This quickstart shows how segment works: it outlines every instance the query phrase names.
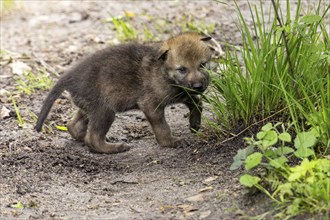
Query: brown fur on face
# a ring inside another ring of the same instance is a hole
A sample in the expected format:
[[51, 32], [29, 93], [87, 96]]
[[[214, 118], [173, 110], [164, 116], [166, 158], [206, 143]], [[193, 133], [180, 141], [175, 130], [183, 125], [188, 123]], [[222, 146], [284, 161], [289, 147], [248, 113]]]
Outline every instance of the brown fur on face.
[[[166, 54], [166, 62], [164, 66], [170, 77], [174, 80], [176, 84], [187, 88], [194, 89], [198, 90], [202, 92], [207, 88], [209, 80], [207, 72], [205, 70], [206, 65], [211, 60], [212, 53], [208, 45], [202, 42], [211, 38], [203, 38], [196, 33], [191, 32], [183, 34], [179, 35], [164, 42], [160, 50], [163, 54]], [[185, 68], [185, 73], [180, 73], [180, 68]]]
[[121, 112], [133, 109], [139, 109], [143, 111], [152, 127], [158, 143], [162, 146], [169, 147], [174, 147], [177, 143], [176, 139], [172, 137], [170, 129], [164, 116], [164, 110], [167, 105], [177, 102], [181, 102], [187, 105], [190, 111], [190, 127], [194, 132], [200, 128], [202, 104], [200, 98], [196, 93], [205, 91], [209, 83], [209, 77], [205, 69], [206, 64], [211, 58], [211, 49], [203, 42], [211, 38], [204, 38], [195, 33], [184, 33], [165, 41], [159, 50], [155, 48], [139, 44], [130, 43], [113, 46], [97, 52], [75, 66], [60, 78], [47, 97], [40, 112], [35, 130], [40, 131], [43, 123], [47, 116], [54, 102], [65, 89], [70, 93], [74, 104], [78, 107], [78, 111], [67, 126], [70, 133], [77, 140], [84, 141], [91, 151], [102, 153], [117, 153], [129, 150], [127, 145], [120, 143], [107, 143], [104, 138], [115, 118], [116, 112]]

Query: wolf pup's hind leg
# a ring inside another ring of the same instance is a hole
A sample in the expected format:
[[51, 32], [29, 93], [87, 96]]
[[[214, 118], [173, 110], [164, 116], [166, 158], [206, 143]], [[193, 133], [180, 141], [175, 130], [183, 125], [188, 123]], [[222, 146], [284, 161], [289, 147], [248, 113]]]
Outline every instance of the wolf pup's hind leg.
[[68, 122], [67, 126], [68, 130], [72, 137], [79, 141], [81, 141], [83, 142], [85, 138], [87, 130], [88, 122], [89, 121], [87, 115], [83, 112], [81, 110], [77, 110], [77, 111], [72, 119]]
[[101, 153], [118, 153], [130, 150], [129, 146], [123, 143], [108, 143], [105, 141], [106, 135], [113, 122], [115, 118], [115, 111], [107, 110], [103, 108], [99, 108], [94, 111], [93, 114], [87, 116], [89, 119], [87, 132], [85, 138], [85, 142], [88, 146], [92, 152]]

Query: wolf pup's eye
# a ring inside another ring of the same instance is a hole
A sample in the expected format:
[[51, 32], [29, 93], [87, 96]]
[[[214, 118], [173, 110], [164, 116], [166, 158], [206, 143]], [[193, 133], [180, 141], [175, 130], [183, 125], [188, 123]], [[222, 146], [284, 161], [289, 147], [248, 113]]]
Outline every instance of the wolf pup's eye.
[[185, 67], [181, 67], [177, 68], [177, 71], [181, 74], [186, 74], [187, 72], [187, 68]]

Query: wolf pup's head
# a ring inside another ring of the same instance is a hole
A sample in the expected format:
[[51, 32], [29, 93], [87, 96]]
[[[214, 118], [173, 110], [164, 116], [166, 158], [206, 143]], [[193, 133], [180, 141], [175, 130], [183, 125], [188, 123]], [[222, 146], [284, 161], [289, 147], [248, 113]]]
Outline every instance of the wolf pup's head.
[[204, 92], [209, 84], [209, 75], [207, 71], [212, 55], [212, 48], [206, 44], [206, 41], [210, 41], [211, 37], [203, 37], [196, 33], [188, 32], [189, 33], [184, 33], [174, 37], [164, 42], [160, 49], [160, 54], [159, 59], [163, 61], [165, 70], [167, 73], [169, 78], [177, 85], [181, 87], [186, 88], [186, 91], [194, 93], [197, 92]]

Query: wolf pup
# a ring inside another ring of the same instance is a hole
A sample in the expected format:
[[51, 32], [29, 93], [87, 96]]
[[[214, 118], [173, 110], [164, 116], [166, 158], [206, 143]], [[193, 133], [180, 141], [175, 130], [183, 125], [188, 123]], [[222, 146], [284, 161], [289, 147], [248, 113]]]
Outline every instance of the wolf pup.
[[35, 129], [40, 132], [43, 124], [55, 100], [66, 90], [70, 93], [73, 102], [78, 108], [73, 118], [67, 123], [68, 130], [74, 139], [84, 142], [92, 152], [105, 153], [118, 153], [130, 150], [129, 146], [123, 143], [109, 143], [105, 140], [106, 135], [114, 120], [116, 112], [122, 112], [133, 109], [139, 109], [143, 111], [151, 125], [159, 145], [165, 147], [174, 147], [179, 143], [178, 139], [172, 137], [170, 128], [165, 119], [164, 110], [167, 105], [179, 102], [184, 103], [190, 110], [189, 122], [192, 131], [197, 131], [200, 127], [201, 119], [202, 103], [198, 94], [204, 92], [209, 83], [209, 76], [206, 69], [212, 55], [212, 49], [207, 43], [212, 37], [203, 37], [196, 33], [189, 32], [175, 36], [164, 42], [159, 49], [144, 45], [133, 43], [124, 44], [113, 46], [97, 52], [83, 60], [61, 77], [52, 89], [45, 100], [39, 114]]

